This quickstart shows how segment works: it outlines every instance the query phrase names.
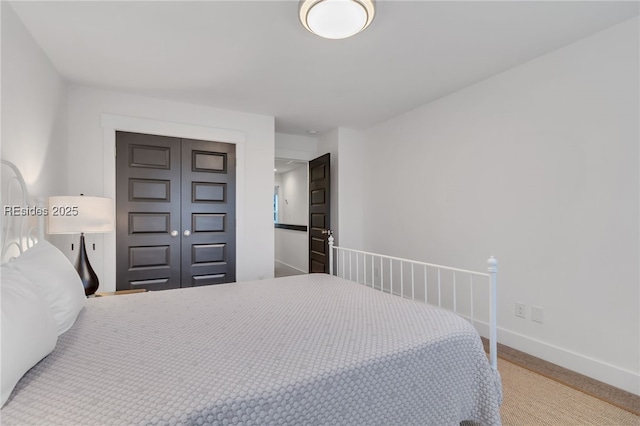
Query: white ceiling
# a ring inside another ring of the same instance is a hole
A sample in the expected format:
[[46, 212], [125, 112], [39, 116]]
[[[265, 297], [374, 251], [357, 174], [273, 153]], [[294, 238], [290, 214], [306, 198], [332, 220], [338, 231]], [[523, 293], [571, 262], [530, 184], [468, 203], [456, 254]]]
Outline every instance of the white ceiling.
[[378, 1], [376, 19], [366, 31], [350, 39], [326, 40], [310, 34], [300, 25], [297, 15], [298, 1], [262, 1], [137, 2], [11, 2], [14, 9], [62, 75], [69, 81], [234, 110], [276, 116], [276, 132], [304, 135], [309, 128], [322, 132], [338, 127], [366, 128], [635, 16], [639, 13], [639, 2], [553, 2], [492, 2]]

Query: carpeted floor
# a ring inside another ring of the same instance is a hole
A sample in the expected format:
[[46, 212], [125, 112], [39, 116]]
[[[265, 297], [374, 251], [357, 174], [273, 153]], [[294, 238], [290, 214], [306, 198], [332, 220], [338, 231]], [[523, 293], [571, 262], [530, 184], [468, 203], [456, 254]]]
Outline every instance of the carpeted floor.
[[508, 426], [560, 426], [592, 426], [640, 426], [640, 417], [620, 408], [555, 381], [499, 358], [498, 369], [502, 378], [504, 397], [501, 413], [503, 425]]

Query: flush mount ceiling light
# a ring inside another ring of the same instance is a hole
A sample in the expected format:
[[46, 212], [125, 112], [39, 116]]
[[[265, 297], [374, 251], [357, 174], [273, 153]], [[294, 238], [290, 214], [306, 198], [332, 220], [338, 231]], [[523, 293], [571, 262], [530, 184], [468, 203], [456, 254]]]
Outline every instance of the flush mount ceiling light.
[[304, 27], [311, 32], [322, 37], [332, 39], [343, 39], [354, 35], [362, 31], [369, 26], [373, 19], [375, 14], [374, 0], [301, 0], [299, 4], [299, 18]]

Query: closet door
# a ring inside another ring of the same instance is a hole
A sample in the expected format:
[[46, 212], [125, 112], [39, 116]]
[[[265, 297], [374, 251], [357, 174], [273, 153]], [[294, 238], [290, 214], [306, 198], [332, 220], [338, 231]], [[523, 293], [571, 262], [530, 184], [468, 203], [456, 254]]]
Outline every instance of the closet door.
[[182, 286], [195, 286], [215, 284], [235, 281], [235, 145], [229, 144], [182, 139], [182, 146], [182, 269]]
[[116, 275], [116, 290], [142, 288], [155, 290], [179, 288], [181, 281], [180, 267], [181, 257], [181, 240], [179, 231], [181, 226], [181, 184], [180, 139], [160, 136], [121, 132], [116, 133], [116, 208], [117, 212], [116, 225], [117, 268]]
[[116, 198], [117, 220], [116, 240], [117, 250], [117, 290], [141, 288], [156, 290], [231, 282], [235, 280], [235, 145], [220, 143], [123, 132], [117, 132], [117, 169]]

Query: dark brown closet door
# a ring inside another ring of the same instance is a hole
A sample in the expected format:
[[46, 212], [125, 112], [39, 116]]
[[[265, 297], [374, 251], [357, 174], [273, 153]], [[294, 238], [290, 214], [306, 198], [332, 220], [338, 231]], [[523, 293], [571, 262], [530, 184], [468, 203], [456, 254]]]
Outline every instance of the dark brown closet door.
[[235, 145], [182, 139], [182, 148], [182, 287], [216, 284], [235, 281]]
[[179, 288], [181, 280], [180, 268], [181, 254], [181, 240], [179, 231], [181, 224], [181, 182], [180, 139], [168, 137], [121, 132], [116, 133], [116, 209], [117, 213], [116, 226], [117, 267], [116, 276], [116, 290], [140, 288], [155, 290]]
[[117, 290], [140, 288], [156, 290], [231, 282], [235, 280], [235, 145], [123, 132], [117, 132], [117, 182], [116, 186], [117, 230]]

